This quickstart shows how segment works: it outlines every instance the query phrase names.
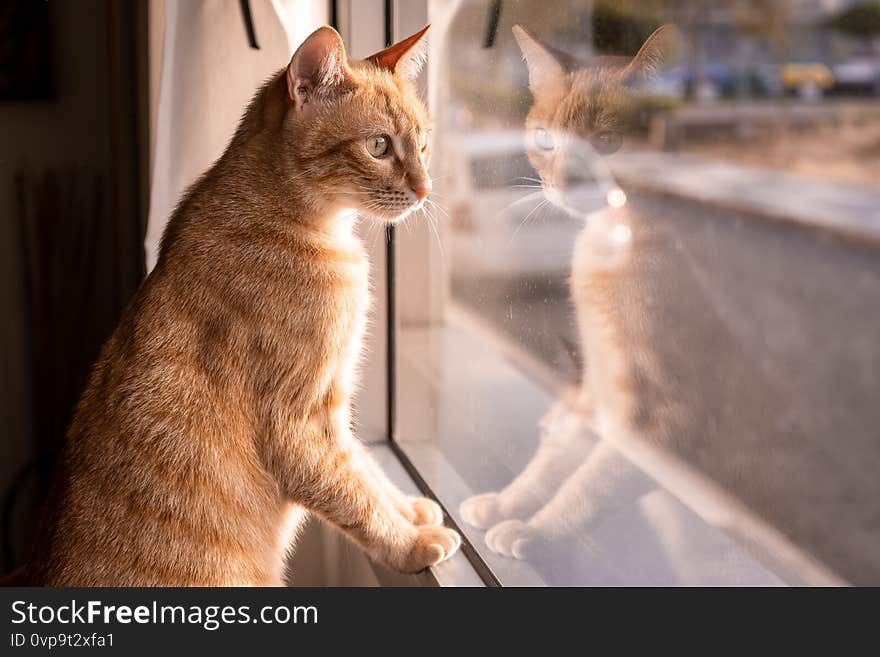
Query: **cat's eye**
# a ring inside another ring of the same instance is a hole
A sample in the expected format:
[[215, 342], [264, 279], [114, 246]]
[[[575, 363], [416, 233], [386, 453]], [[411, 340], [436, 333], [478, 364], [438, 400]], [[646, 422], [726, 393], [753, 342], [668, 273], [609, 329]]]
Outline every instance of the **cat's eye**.
[[384, 157], [389, 153], [390, 147], [390, 141], [388, 137], [381, 135], [374, 135], [366, 139], [366, 147], [371, 156], [378, 158]]
[[428, 142], [428, 133], [424, 133], [421, 140], [421, 146], [420, 148], [421, 152], [425, 152], [427, 148]]
[[549, 151], [555, 148], [554, 140], [550, 132], [542, 128], [540, 128], [534, 131], [534, 137], [535, 145], [540, 149]]
[[602, 155], [609, 155], [614, 153], [622, 147], [623, 138], [620, 133], [606, 130], [599, 132], [592, 137], [591, 142], [594, 148]]

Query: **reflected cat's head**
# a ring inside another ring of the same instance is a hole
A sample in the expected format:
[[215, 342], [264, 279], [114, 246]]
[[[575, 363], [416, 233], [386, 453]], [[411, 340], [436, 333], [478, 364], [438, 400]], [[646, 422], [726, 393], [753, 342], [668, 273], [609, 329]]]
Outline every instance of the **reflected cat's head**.
[[573, 67], [570, 57], [542, 43], [517, 24], [512, 30], [527, 64], [533, 104], [526, 118], [526, 151], [532, 165], [538, 173], [547, 198], [556, 205], [576, 214], [584, 215], [602, 208], [616, 188], [603, 159], [621, 149], [627, 128], [627, 120], [633, 109], [639, 88], [650, 82], [678, 48], [678, 32], [673, 25], [662, 26], [649, 37], [632, 60], [606, 58], [584, 67]]

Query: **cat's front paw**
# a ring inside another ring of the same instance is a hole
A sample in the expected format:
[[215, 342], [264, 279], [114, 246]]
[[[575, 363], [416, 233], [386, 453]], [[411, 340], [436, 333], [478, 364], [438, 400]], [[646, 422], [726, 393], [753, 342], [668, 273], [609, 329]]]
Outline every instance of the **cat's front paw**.
[[409, 549], [400, 562], [391, 565], [402, 572], [415, 573], [437, 564], [451, 557], [460, 548], [461, 538], [457, 532], [444, 526], [420, 526], [414, 541], [410, 544]]
[[493, 526], [505, 519], [501, 511], [500, 496], [496, 491], [473, 496], [462, 502], [459, 509], [463, 520], [470, 525], [480, 529], [485, 529]]
[[492, 527], [485, 535], [485, 541], [488, 547], [495, 552], [504, 556], [520, 559], [530, 559], [530, 548], [539, 536], [540, 532], [528, 523], [520, 520], [507, 520]]
[[418, 526], [437, 526], [443, 524], [443, 511], [439, 504], [432, 500], [427, 498], [408, 497], [403, 500], [401, 511], [409, 521]]

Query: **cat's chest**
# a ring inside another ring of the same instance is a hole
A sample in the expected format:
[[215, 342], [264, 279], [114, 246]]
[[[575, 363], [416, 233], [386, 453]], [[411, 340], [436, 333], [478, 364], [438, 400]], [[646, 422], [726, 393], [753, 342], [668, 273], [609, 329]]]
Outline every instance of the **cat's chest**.
[[369, 284], [369, 267], [365, 256], [359, 254], [355, 256], [350, 256], [339, 263], [335, 263], [332, 269], [327, 275], [327, 284], [332, 306], [336, 307], [349, 324], [355, 325], [361, 322], [368, 310], [370, 301]]
[[369, 269], [365, 256], [352, 256], [335, 263], [325, 276], [325, 298], [324, 337], [327, 342], [324, 347], [330, 351], [330, 355], [349, 360], [355, 352], [359, 352], [362, 339], [366, 326], [370, 302], [369, 279]]

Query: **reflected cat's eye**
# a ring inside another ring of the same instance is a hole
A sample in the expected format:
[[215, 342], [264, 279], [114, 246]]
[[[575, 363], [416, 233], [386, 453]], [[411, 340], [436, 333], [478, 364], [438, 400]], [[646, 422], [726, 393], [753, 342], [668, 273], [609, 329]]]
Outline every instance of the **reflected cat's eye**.
[[609, 155], [615, 153], [622, 145], [623, 139], [621, 134], [613, 131], [602, 131], [593, 136], [591, 142], [594, 148], [602, 155]]
[[542, 128], [535, 130], [534, 137], [535, 143], [537, 147], [543, 150], [553, 150], [555, 146], [552, 135], [545, 129]]
[[366, 147], [368, 151], [373, 157], [378, 158], [384, 157], [389, 153], [390, 143], [389, 139], [385, 136], [381, 135], [374, 135], [366, 139]]

